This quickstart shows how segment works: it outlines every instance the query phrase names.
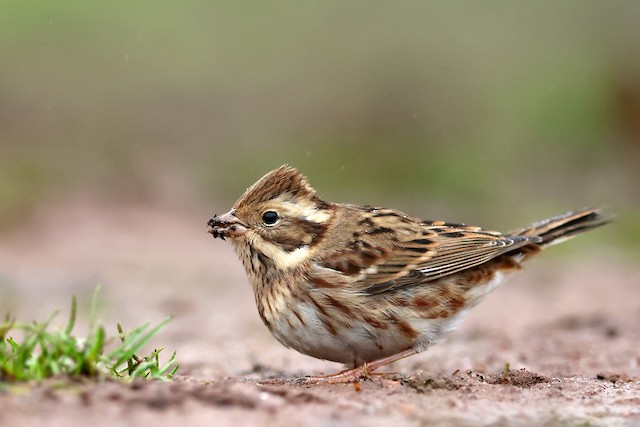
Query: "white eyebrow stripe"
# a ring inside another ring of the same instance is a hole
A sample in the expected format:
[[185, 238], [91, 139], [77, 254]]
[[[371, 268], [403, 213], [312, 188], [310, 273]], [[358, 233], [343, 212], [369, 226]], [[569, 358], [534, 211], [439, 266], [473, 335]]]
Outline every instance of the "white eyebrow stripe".
[[284, 206], [287, 211], [297, 217], [316, 223], [323, 223], [329, 220], [331, 216], [331, 213], [325, 210], [318, 210], [314, 202], [301, 200], [294, 202], [281, 200], [280, 204]]

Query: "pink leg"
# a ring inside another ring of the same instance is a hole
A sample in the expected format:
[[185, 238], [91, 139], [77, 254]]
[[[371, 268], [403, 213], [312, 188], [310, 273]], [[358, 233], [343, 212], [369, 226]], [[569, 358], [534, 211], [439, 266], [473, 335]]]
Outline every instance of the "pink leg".
[[373, 371], [385, 365], [412, 355], [417, 353], [413, 349], [409, 349], [394, 355], [388, 356], [387, 357], [363, 364], [352, 369], [347, 370], [331, 375], [325, 376], [305, 377], [295, 381], [303, 384], [326, 384], [347, 383], [356, 381], [364, 378], [368, 378]]

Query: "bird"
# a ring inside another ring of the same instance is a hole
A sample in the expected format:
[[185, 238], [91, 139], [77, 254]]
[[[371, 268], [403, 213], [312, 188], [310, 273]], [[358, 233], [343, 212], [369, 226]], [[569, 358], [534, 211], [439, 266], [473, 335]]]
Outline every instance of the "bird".
[[273, 336], [286, 347], [316, 358], [342, 363], [347, 369], [332, 375], [303, 377], [302, 382], [310, 384], [354, 382], [369, 377], [380, 367], [423, 351], [442, 340], [446, 333], [456, 329], [471, 309], [513, 272], [521, 269], [521, 263], [547, 247], [608, 223], [611, 219], [603, 215], [601, 208], [586, 208], [559, 215], [504, 234], [469, 225], [416, 218], [395, 209], [328, 202], [318, 196], [304, 175], [288, 165], [283, 165], [265, 175], [247, 189], [228, 213], [213, 216], [207, 223], [208, 231], [214, 238], [229, 239], [242, 263], [252, 286], [259, 315]]

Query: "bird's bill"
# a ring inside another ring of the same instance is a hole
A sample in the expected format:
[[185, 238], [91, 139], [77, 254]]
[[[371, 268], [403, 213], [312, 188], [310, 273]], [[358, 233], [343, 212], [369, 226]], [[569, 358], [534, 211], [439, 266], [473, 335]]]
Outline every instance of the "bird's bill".
[[220, 238], [223, 240], [227, 237], [237, 237], [243, 235], [247, 230], [247, 226], [235, 216], [235, 212], [233, 210], [225, 214], [219, 216], [215, 214], [206, 224], [211, 228], [206, 231], [214, 236], [214, 238]]

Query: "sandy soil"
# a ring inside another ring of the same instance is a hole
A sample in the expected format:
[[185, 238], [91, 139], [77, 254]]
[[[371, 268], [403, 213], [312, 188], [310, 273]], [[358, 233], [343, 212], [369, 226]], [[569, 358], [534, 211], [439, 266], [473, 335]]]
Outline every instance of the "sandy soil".
[[174, 382], [71, 382], [55, 378], [42, 384], [0, 386], [0, 426], [203, 425], [457, 425], [640, 425], [640, 268], [634, 260], [611, 248], [582, 246], [578, 239], [567, 244], [570, 254], [551, 248], [486, 299], [448, 340], [426, 352], [395, 364], [389, 373], [358, 384], [314, 387], [290, 384], [290, 380], [309, 374], [332, 373], [342, 368], [338, 364], [313, 359], [282, 347], [261, 324], [254, 306], [251, 290], [230, 246], [207, 236], [204, 225], [211, 212], [192, 209], [189, 213], [153, 208], [107, 206], [83, 200], [50, 207], [16, 229], [0, 233], [0, 314], [8, 310], [18, 319], [42, 319], [55, 308], [66, 308], [73, 293], [87, 305], [96, 283], [103, 283], [101, 318], [114, 336], [116, 321], [133, 328], [147, 321], [157, 322], [170, 313], [176, 317], [152, 344], [177, 350], [181, 368]]

